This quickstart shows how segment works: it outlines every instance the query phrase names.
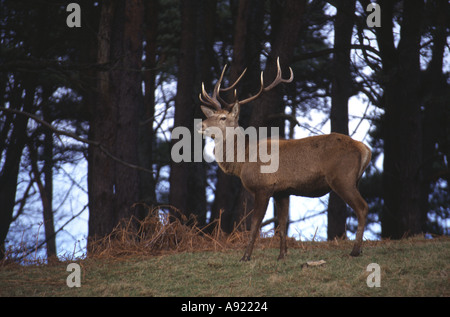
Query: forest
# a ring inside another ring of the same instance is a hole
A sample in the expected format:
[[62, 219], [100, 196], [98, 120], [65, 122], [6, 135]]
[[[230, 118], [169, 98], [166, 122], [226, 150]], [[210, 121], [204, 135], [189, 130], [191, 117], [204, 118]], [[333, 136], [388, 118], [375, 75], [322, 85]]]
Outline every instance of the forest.
[[[217, 226], [226, 233], [249, 229], [248, 215], [253, 207], [253, 198], [236, 177], [223, 173], [213, 161], [174, 162], [170, 152], [178, 140], [171, 138], [171, 130], [182, 126], [195, 133], [194, 119], [204, 119], [199, 98], [203, 83], [209, 94], [226, 64], [225, 84], [233, 83], [247, 69], [237, 88], [239, 100], [258, 93], [262, 70], [266, 85], [275, 78], [279, 58], [284, 78], [289, 75], [288, 67], [292, 67], [294, 79], [242, 106], [239, 123], [243, 127], [278, 127], [281, 137], [288, 139], [334, 132], [349, 135], [371, 147], [372, 159], [359, 185], [361, 194], [369, 205], [368, 224], [378, 224], [379, 229], [372, 233], [378, 238], [399, 239], [420, 234], [428, 236], [449, 235], [450, 199], [450, 45], [450, 6], [447, 0], [263, 0], [128, 0], [78, 1], [44, 0], [0, 0], [0, 258], [19, 258], [24, 254], [41, 249], [47, 258], [57, 257], [61, 251], [58, 236], [77, 244], [69, 225], [86, 213], [87, 251], [92, 242], [107, 236], [125, 219], [143, 219], [151, 213], [165, 214], [208, 231]], [[327, 220], [326, 239], [345, 238], [356, 231], [356, 214], [335, 193], [322, 198]], [[275, 206], [274, 217], [263, 225], [277, 225]], [[205, 138], [201, 147], [208, 147]]]

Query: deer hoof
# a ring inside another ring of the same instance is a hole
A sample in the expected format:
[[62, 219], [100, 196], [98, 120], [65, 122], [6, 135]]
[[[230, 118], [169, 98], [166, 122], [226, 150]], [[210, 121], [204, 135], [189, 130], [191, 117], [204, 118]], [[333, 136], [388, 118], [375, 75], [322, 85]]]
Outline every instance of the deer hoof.
[[246, 255], [244, 255], [241, 259], [240, 261], [242, 262], [246, 262], [250, 261], [250, 256]]

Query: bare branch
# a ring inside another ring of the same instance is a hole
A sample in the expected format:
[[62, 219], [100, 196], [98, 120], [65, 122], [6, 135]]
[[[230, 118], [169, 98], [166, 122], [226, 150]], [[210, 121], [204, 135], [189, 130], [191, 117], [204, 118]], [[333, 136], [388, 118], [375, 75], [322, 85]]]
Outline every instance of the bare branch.
[[[0, 111], [4, 111], [4, 112], [27, 116], [37, 122], [54, 132], [55, 134], [67, 136], [76, 140], [80, 142], [98, 147], [102, 152], [112, 159], [119, 163], [128, 167], [152, 174], [154, 172], [138, 165], [132, 164], [122, 160], [109, 152], [100, 142], [87, 139], [80, 137], [73, 133], [62, 130], [57, 129], [47, 122], [41, 119], [35, 115], [28, 112], [13, 109], [2, 107], [0, 107]], [[63, 143], [61, 139], [59, 140]]]

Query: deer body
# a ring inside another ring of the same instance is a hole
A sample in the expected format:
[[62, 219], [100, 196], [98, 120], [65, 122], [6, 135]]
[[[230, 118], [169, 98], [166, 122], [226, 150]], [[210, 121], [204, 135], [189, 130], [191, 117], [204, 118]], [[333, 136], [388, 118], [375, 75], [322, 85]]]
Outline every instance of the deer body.
[[[255, 161], [248, 161], [249, 147], [246, 148], [246, 158], [243, 162], [238, 160], [234, 151], [235, 158], [217, 163], [225, 173], [234, 174], [240, 178], [244, 187], [254, 195], [255, 203], [251, 223], [251, 231], [250, 240], [242, 259], [246, 262], [250, 259], [254, 244], [259, 233], [260, 226], [265, 214], [270, 197], [274, 197], [280, 225], [279, 231], [280, 237], [280, 252], [279, 259], [284, 258], [287, 252], [286, 239], [286, 232], [289, 204], [289, 195], [293, 195], [309, 197], [320, 197], [334, 190], [355, 212], [358, 219], [358, 226], [355, 243], [351, 255], [356, 256], [360, 254], [363, 234], [368, 208], [367, 204], [357, 189], [358, 182], [371, 159], [371, 150], [361, 142], [353, 140], [348, 136], [336, 133], [314, 136], [296, 140], [264, 139], [259, 141], [257, 147], [264, 146], [268, 149], [272, 149], [272, 145], [276, 145], [278, 152], [278, 167], [273, 173], [261, 173], [261, 166], [266, 164], [259, 159]], [[226, 128], [237, 128], [241, 102], [237, 101], [229, 110], [217, 108], [215, 110], [202, 106], [203, 111], [207, 118], [197, 128], [199, 132], [214, 138], [216, 147], [221, 146], [225, 158], [227, 150], [226, 145], [227, 137], [234, 137], [226, 133]], [[203, 103], [212, 105], [219, 92], [221, 78], [216, 86], [213, 97], [203, 94], [208, 101]], [[277, 79], [271, 84], [270, 88], [279, 82], [286, 81], [281, 79], [281, 72], [278, 64], [278, 72]], [[211, 133], [215, 129], [219, 129], [221, 133]]]
[[[326, 179], [331, 172], [340, 169], [345, 169], [345, 165], [359, 164], [363, 166], [368, 158], [370, 150], [362, 143], [356, 141], [345, 135], [334, 133], [323, 135], [294, 140], [262, 140], [269, 143], [276, 142], [279, 148], [279, 169], [273, 173], [260, 173], [261, 162], [238, 162], [236, 157], [235, 162], [218, 162], [219, 166], [225, 173], [234, 175], [240, 178], [245, 188], [253, 193], [260, 188], [272, 188], [274, 193], [283, 192], [287, 194], [308, 197], [320, 197], [330, 192], [331, 188]], [[339, 156], [344, 160], [335, 160]], [[332, 157], [329, 152], [333, 151]]]

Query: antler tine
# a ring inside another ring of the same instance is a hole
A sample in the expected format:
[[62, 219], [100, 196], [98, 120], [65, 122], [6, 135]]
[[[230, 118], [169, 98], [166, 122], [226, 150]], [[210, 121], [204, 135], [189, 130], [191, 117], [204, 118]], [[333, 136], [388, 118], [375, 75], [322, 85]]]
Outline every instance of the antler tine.
[[[218, 99], [218, 95], [220, 88], [220, 86], [227, 66], [226, 64], [223, 68], [221, 75], [219, 79], [216, 83], [213, 92], [212, 96], [209, 96], [204, 87], [204, 83], [202, 81], [202, 92], [199, 96], [200, 101], [206, 105], [211, 106], [217, 110], [221, 110], [221, 105]], [[206, 101], [202, 98], [202, 94], [206, 100]]]
[[264, 83], [263, 76], [263, 72], [261, 72], [260, 82], [261, 86], [259, 92], [255, 95], [246, 99], [239, 101], [239, 104], [245, 104], [250, 102], [254, 100], [259, 97], [264, 90]]
[[290, 78], [288, 79], [283, 79], [280, 65], [279, 56], [277, 59], [277, 75], [274, 81], [268, 86], [264, 88], [264, 91], [268, 91], [270, 90], [280, 83], [288, 83], [292, 82], [294, 75], [293, 77], [293, 72], [291, 68], [292, 67], [289, 67], [290, 73]]
[[[199, 95], [199, 98], [202, 103], [208, 106], [210, 106], [216, 109], [216, 110], [220, 110], [221, 108], [220, 103], [219, 103], [216, 98], [215, 100], [209, 96], [204, 87], [204, 83], [202, 81], [202, 91]], [[206, 100], [206, 101], [201, 97], [203, 96]]]
[[234, 88], [239, 82], [242, 78], [246, 72], [247, 70], [247, 68], [244, 69], [244, 70], [234, 83], [229, 87], [225, 88], [221, 88], [220, 90], [221, 92], [225, 92], [230, 90]]
[[220, 87], [222, 82], [225, 71], [227, 67], [226, 63], [225, 66], [223, 68], [221, 75], [214, 88], [212, 99], [217, 99], [217, 97], [219, 93], [219, 91], [223, 91]]
[[290, 73], [290, 77], [287, 79], [283, 79], [280, 65], [279, 56], [277, 59], [277, 73], [276, 77], [272, 83], [268, 86], [264, 88], [263, 76], [263, 72], [261, 72], [261, 87], [258, 93], [257, 94], [242, 101], [239, 101], [240, 104], [245, 104], [250, 102], [254, 100], [261, 95], [262, 92], [265, 92], [270, 90], [276, 86], [281, 83], [291, 83], [294, 77], [292, 69], [289, 66]]
[[[245, 68], [243, 72], [241, 74], [236, 80], [230, 87], [222, 88], [220, 88], [220, 85], [215, 87], [214, 93], [215, 93], [217, 98], [222, 105], [224, 105], [225, 109], [231, 109], [235, 102], [238, 102], [237, 97], [237, 92], [235, 88], [234, 93], [234, 98], [235, 100], [231, 103], [226, 102], [225, 100], [220, 97], [219, 93], [222, 92], [226, 92], [234, 88], [239, 82], [243, 77], [247, 70], [247, 68]], [[225, 67], [224, 69], [218, 82], [218, 84], [222, 82], [225, 70]], [[213, 97], [214, 99], [214, 94]]]
[[235, 89], [233, 93], [234, 99], [232, 103], [229, 103], [225, 102], [219, 95], [219, 98], [222, 103], [222, 104], [226, 105], [225, 108], [225, 109], [230, 110], [235, 104], [236, 103], [241, 103], [238, 99], [237, 94], [237, 90]]

